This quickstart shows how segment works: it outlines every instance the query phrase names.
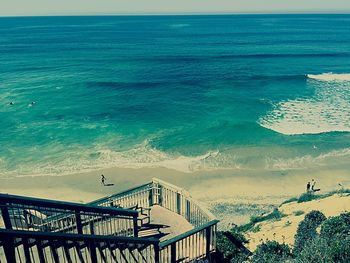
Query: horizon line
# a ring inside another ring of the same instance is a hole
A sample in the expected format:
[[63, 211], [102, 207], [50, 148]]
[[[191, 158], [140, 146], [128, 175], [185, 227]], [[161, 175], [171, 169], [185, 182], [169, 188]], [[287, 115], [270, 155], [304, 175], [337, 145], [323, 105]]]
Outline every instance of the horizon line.
[[13, 15], [0, 15], [0, 18], [11, 17], [73, 17], [96, 16], [201, 16], [208, 15], [206, 16], [225, 15], [299, 15], [345, 15], [350, 15], [350, 10], [346, 11], [301, 11], [284, 11], [278, 12], [280, 11], [262, 12], [243, 12], [245, 11], [239, 12], [190, 12], [176, 13], [178, 12], [170, 13], [172, 12], [166, 13], [107, 13], [101, 12], [93, 13], [83, 12], [81, 13], [77, 12], [67, 13], [37, 14], [19, 15], [21, 14]]

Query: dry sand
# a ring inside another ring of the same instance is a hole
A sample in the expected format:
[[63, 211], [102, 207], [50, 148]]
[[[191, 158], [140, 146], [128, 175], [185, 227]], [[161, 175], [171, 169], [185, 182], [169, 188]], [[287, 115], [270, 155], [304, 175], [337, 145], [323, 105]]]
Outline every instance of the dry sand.
[[[304, 190], [306, 182], [315, 178], [322, 191], [330, 191], [336, 189], [339, 182], [350, 189], [350, 174], [347, 167], [320, 167], [320, 169], [275, 171], [247, 170], [224, 170], [206, 171], [191, 173], [185, 173], [163, 168], [124, 169], [114, 168], [84, 173], [61, 176], [50, 176], [20, 177], [8, 179], [0, 178], [0, 192], [12, 194], [79, 202], [86, 202], [145, 183], [156, 177], [184, 188], [190, 192], [192, 196], [210, 208], [222, 221], [222, 226], [227, 226], [232, 223], [239, 224], [247, 222], [252, 214], [261, 214], [261, 211], [271, 210], [271, 205], [277, 205], [289, 197], [300, 195]], [[108, 182], [115, 185], [108, 187], [100, 185], [100, 176], [103, 172]]]
[[254, 228], [260, 230], [255, 232], [248, 232], [246, 236], [249, 241], [249, 250], [250, 248], [253, 252], [259, 243], [263, 241], [270, 240], [275, 240], [281, 243], [286, 243], [290, 245], [294, 245], [294, 237], [299, 223], [304, 219], [305, 215], [311, 211], [316, 210], [320, 211], [325, 214], [325, 217], [336, 216], [344, 212], [350, 212], [350, 194], [335, 194], [335, 195], [322, 199], [300, 203], [294, 202], [285, 204], [280, 207], [279, 211], [287, 216], [281, 218], [279, 221], [266, 221], [256, 224]]

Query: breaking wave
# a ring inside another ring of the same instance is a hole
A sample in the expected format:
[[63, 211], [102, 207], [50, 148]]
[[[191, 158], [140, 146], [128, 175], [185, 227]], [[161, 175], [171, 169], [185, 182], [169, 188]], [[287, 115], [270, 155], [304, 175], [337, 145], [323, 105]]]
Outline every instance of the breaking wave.
[[308, 78], [317, 80], [322, 81], [350, 81], [350, 74], [338, 74], [328, 73], [325, 73], [316, 75], [310, 74], [307, 75]]
[[5, 177], [26, 176], [50, 175], [55, 176], [73, 174], [84, 172], [88, 172], [108, 168], [166, 168], [188, 173], [204, 170], [208, 170], [228, 168], [239, 168], [239, 166], [232, 162], [234, 159], [227, 160], [228, 157], [223, 155], [218, 151], [209, 151], [203, 155], [193, 156], [185, 156], [178, 154], [167, 153], [159, 150], [152, 147], [148, 141], [146, 141], [130, 150], [122, 151], [117, 151], [102, 147], [98, 147], [92, 151], [90, 150], [78, 156], [73, 156], [77, 153], [67, 154], [72, 158], [67, 158], [61, 161], [50, 161], [45, 163], [41, 163], [24, 165], [20, 165], [10, 169], [6, 166], [5, 161], [0, 159], [0, 177], [5, 178]]
[[308, 77], [313, 76], [314, 79], [323, 80], [318, 83], [312, 84], [315, 89], [314, 96], [307, 98], [300, 98], [280, 102], [274, 105], [272, 110], [259, 119], [258, 123], [263, 127], [267, 128], [286, 135], [305, 134], [316, 134], [330, 132], [350, 132], [350, 82], [347, 81], [347, 77], [350, 81], [350, 74], [323, 74], [319, 75], [308, 75]]
[[291, 158], [266, 158], [266, 164], [265, 169], [274, 170], [282, 170], [299, 169], [303, 169], [307, 168], [311, 166], [321, 166], [326, 164], [326, 162], [333, 158], [335, 158], [339, 161], [342, 157], [346, 158], [346, 163], [350, 154], [350, 148], [345, 148], [340, 150], [335, 150], [315, 156], [307, 155]]

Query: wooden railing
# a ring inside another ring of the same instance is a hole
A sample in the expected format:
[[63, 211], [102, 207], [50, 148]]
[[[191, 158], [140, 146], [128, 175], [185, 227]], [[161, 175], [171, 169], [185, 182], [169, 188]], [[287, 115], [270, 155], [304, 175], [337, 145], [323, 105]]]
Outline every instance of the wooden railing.
[[[211, 255], [216, 249], [216, 227], [218, 222], [212, 214], [197, 202], [184, 189], [155, 178], [151, 182], [95, 201], [85, 205], [39, 199], [5, 195], [0, 195], [0, 205], [3, 223], [7, 230], [0, 230], [0, 263], [5, 256], [11, 263], [20, 261], [11, 261], [14, 257], [28, 260], [34, 253], [40, 262], [146, 262], [155, 263], [196, 262], [202, 259], [211, 262]], [[164, 242], [154, 239], [137, 238], [138, 219], [142, 213], [154, 205], [158, 205], [180, 215], [193, 225], [193, 229]], [[135, 239], [125, 238], [120, 236], [133, 236]], [[43, 255], [49, 258], [43, 261]], [[32, 262], [39, 261], [32, 258]]]
[[136, 206], [141, 207], [147, 208], [153, 205], [152, 193], [153, 183], [149, 183], [115, 194], [102, 198], [87, 204], [91, 205], [104, 206], [110, 207], [111, 206], [113, 207], [132, 208]]
[[195, 227], [199, 227], [202, 226], [210, 221], [215, 219], [214, 215], [207, 210], [191, 197], [189, 193], [183, 189], [171, 184], [156, 178], [153, 178], [153, 191], [154, 199], [156, 203], [165, 208], [184, 217], [185, 219]]
[[17, 230], [25, 230], [47, 232], [58, 232], [84, 234], [109, 235], [128, 236], [137, 236], [137, 211], [132, 210], [97, 206], [50, 200], [10, 195], [0, 194], [0, 205], [2, 222], [3, 228]]
[[169, 210], [182, 216], [195, 227], [201, 226], [216, 218], [210, 212], [193, 199], [188, 192], [181, 188], [156, 178], [152, 178], [152, 182], [124, 191], [120, 193], [108, 196], [89, 203], [92, 205], [131, 208], [137, 206], [147, 208], [155, 205], [159, 205]]
[[194, 226], [194, 229], [164, 242], [160, 243], [160, 262], [171, 263], [180, 262], [188, 262], [206, 258], [209, 259], [209, 255], [215, 250], [216, 238], [216, 226], [218, 222], [215, 218], [214, 215], [192, 198], [188, 192], [181, 188], [154, 177], [151, 182], [138, 187], [133, 188], [126, 191], [103, 198], [90, 203], [94, 205], [130, 207], [137, 205], [145, 207], [150, 207], [153, 205], [159, 205], [183, 217]]
[[211, 254], [215, 251], [216, 247], [216, 229], [218, 220], [213, 220], [200, 227], [198, 227], [173, 238], [160, 243], [160, 262], [166, 263], [187, 262], [196, 262], [202, 259], [206, 259], [209, 263], [211, 260]]
[[159, 240], [151, 238], [139, 238], [110, 236], [90, 235], [27, 231], [9, 230], [0, 229], [0, 261], [5, 263], [28, 262], [26, 263], [37, 262], [53, 262], [58, 263], [63, 262], [74, 263], [79, 262], [83, 263], [110, 262], [128, 262], [135, 263], [139, 262], [152, 263], [159, 263]]

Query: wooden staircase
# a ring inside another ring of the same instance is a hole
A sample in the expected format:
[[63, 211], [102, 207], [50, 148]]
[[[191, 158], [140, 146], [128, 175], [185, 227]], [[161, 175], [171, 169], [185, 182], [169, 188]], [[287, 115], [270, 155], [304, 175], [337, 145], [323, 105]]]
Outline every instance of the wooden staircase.
[[[185, 190], [158, 179], [153, 179], [152, 182], [95, 201], [87, 204], [80, 204], [50, 200], [0, 194], [0, 263], [29, 262], [52, 262], [56, 263], [65, 262], [119, 262], [126, 263], [133, 262], [157, 263], [194, 262], [204, 259], [208, 262], [212, 262], [211, 256], [216, 248], [216, 226], [218, 222], [213, 215], [193, 200]], [[180, 232], [175, 231], [179, 224], [174, 225], [175, 219], [178, 223], [181, 219], [192, 227], [188, 230]], [[163, 223], [159, 218], [171, 218], [173, 223]], [[157, 207], [157, 212], [151, 211]]]

